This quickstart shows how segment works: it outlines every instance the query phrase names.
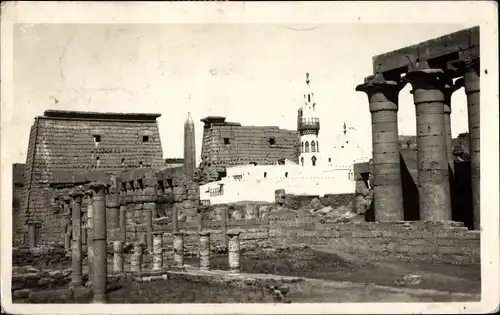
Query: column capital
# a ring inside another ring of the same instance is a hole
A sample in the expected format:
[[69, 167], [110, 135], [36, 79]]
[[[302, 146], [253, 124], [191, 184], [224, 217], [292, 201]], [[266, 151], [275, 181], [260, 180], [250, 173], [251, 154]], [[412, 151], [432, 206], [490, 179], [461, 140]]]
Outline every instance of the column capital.
[[370, 105], [370, 112], [374, 112], [382, 110], [389, 110], [398, 111], [398, 100], [399, 92], [403, 89], [407, 82], [403, 80], [386, 80], [382, 73], [375, 73], [377, 74], [366, 77], [363, 84], [356, 86], [355, 90], [359, 92], [365, 92], [368, 97]]
[[80, 203], [82, 202], [82, 198], [85, 196], [84, 192], [79, 189], [75, 189], [71, 191], [70, 195], [76, 203]]
[[104, 183], [100, 182], [92, 182], [89, 186], [89, 187], [92, 191], [94, 196], [97, 195], [104, 196], [105, 192], [106, 185]]
[[444, 89], [449, 77], [446, 72], [442, 69], [430, 68], [426, 61], [422, 61], [410, 67], [410, 72], [409, 70], [403, 79], [412, 85], [412, 89], [415, 105], [422, 103], [438, 102], [443, 103], [445, 100]]

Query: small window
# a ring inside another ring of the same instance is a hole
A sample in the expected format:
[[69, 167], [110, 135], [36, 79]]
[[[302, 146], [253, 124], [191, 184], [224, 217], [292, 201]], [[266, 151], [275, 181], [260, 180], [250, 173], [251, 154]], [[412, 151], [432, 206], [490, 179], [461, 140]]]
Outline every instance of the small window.
[[143, 136], [142, 138], [142, 142], [148, 142], [149, 140], [149, 136], [145, 135], [147, 136]]
[[331, 162], [331, 158], [328, 158], [328, 162]]
[[341, 148], [344, 148], [344, 146], [341, 146]]
[[122, 158], [121, 161], [121, 165], [124, 166], [124, 164], [125, 158]]
[[143, 166], [143, 162], [141, 160], [139, 163], [139, 167], [142, 167]]
[[94, 141], [96, 143], [100, 143], [101, 141], [101, 136], [99, 135], [93, 135]]
[[311, 102], [311, 96], [312, 95], [308, 94], [308, 102]]
[[230, 143], [230, 138], [224, 138], [224, 143], [225, 145], [229, 145]]
[[288, 178], [288, 172], [285, 172], [285, 178]]
[[264, 178], [268, 177], [267, 176], [267, 172], [264, 172]]
[[276, 143], [275, 138], [270, 138], [269, 141], [270, 146], [271, 145], [275, 145]]
[[314, 155], [311, 159], [312, 163], [312, 166], [315, 166], [316, 164], [317, 159], [316, 158]]
[[302, 156], [301, 161], [302, 166], [304, 166], [304, 156], [303, 158]]

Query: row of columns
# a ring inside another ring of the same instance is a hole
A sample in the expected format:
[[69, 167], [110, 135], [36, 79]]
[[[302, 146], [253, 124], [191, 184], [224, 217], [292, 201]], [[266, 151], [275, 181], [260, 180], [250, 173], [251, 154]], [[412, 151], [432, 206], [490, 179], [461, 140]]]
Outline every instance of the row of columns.
[[400, 221], [404, 219], [402, 183], [400, 169], [400, 159], [397, 119], [399, 93], [408, 81], [412, 86], [413, 99], [416, 109], [418, 158], [418, 177], [420, 216], [421, 220], [432, 221], [451, 220], [451, 200], [448, 167], [453, 173], [453, 151], [450, 119], [452, 94], [463, 85], [466, 92], [469, 121], [473, 200], [474, 228], [479, 229], [480, 222], [479, 175], [480, 166], [479, 151], [479, 63], [478, 58], [468, 58], [463, 66], [464, 78], [453, 84], [451, 75], [441, 69], [431, 69], [426, 61], [420, 62], [406, 74], [404, 80], [386, 80], [381, 73], [366, 78], [364, 84], [356, 86], [356, 91], [361, 91], [367, 94], [369, 101], [372, 123], [373, 165], [373, 179], [376, 220], [381, 222]]
[[[89, 282], [93, 289], [95, 303], [104, 303], [106, 298], [107, 262], [107, 225], [106, 210], [117, 209], [120, 217], [122, 203], [113, 198], [106, 198], [106, 185], [102, 183], [92, 183], [88, 191], [83, 191], [76, 189], [71, 192], [70, 196], [72, 215], [72, 244], [71, 248], [72, 254], [72, 286], [82, 286], [82, 200], [87, 195], [87, 234]], [[163, 267], [163, 232], [157, 232], [153, 233], [151, 228], [141, 241], [134, 243], [134, 251], [131, 261], [131, 272], [138, 272], [142, 271], [142, 266], [144, 243], [148, 243], [148, 234], [152, 236], [151, 241], [152, 248], [148, 251], [153, 254], [153, 271], [161, 271]], [[210, 270], [211, 263], [210, 232], [200, 231], [200, 270]], [[231, 272], [239, 272], [239, 232], [228, 232], [229, 244], [229, 264]], [[184, 233], [176, 231], [173, 238], [174, 266], [184, 266]], [[113, 268], [115, 272], [124, 272], [123, 248], [124, 240], [116, 240], [113, 244]], [[153, 202], [148, 202], [149, 210], [154, 211], [153, 206], [157, 205]], [[110, 219], [115, 217], [111, 214]]]
[[[240, 259], [239, 232], [228, 232], [229, 239], [228, 252], [229, 272], [238, 273], [240, 269]], [[210, 232], [204, 231], [199, 233], [200, 241], [199, 255], [200, 259], [199, 266], [200, 270], [211, 270], [211, 255]], [[155, 232], [153, 242], [154, 242], [152, 271], [160, 271], [164, 269], [163, 250], [163, 232]], [[184, 267], [184, 233], [180, 232], [175, 232], [173, 240], [173, 261], [175, 267]], [[113, 272], [124, 272], [124, 261], [123, 246], [124, 242], [120, 240], [113, 241]], [[133, 252], [131, 259], [131, 272], [142, 272], [142, 267], [144, 250], [144, 243], [140, 241], [134, 243]]]

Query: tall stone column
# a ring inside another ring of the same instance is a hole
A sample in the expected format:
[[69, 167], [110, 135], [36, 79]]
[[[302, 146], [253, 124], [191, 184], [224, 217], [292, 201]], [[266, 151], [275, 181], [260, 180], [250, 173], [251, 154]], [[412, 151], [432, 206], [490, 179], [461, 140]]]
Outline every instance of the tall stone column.
[[93, 191], [93, 232], [94, 261], [93, 276], [93, 290], [94, 294], [93, 303], [106, 303], [107, 267], [107, 230], [105, 206], [105, 184], [97, 182], [91, 184], [91, 188]]
[[475, 230], [480, 230], [480, 61], [478, 56], [470, 56], [465, 59], [465, 72], [463, 82], [467, 99], [469, 138], [470, 161], [471, 167], [472, 203], [473, 205], [473, 226]]
[[73, 231], [72, 246], [72, 280], [71, 284], [74, 286], [82, 286], [82, 251], [81, 228], [82, 223], [81, 221], [82, 215], [81, 208], [82, 198], [84, 195], [84, 193], [78, 190], [74, 190], [71, 195], [73, 199], [72, 210], [72, 227]]
[[361, 91], [366, 93], [368, 97], [372, 123], [373, 163], [373, 176], [375, 220], [379, 222], [387, 222], [400, 221], [404, 220], [403, 198], [402, 187], [397, 117], [399, 92], [404, 86], [406, 82], [386, 80], [381, 73], [376, 75], [365, 78], [364, 84], [358, 85], [355, 91]]
[[445, 132], [446, 148], [448, 164], [452, 172], [454, 172], [453, 147], [452, 139], [451, 120], [451, 113], [452, 111], [451, 106], [451, 102], [452, 94], [462, 86], [454, 84], [451, 78], [446, 79], [443, 91], [444, 97], [444, 114]]
[[196, 168], [196, 160], [195, 137], [195, 129], [193, 120], [189, 112], [188, 116], [184, 124], [184, 171], [186, 176], [191, 179], [194, 177], [194, 173]]
[[87, 200], [87, 253], [88, 275], [88, 279], [87, 286], [92, 286], [93, 278], [93, 262], [94, 254], [93, 237], [94, 239], [93, 230], [93, 191], [88, 189], [85, 193]]
[[445, 75], [443, 69], [430, 69], [426, 61], [418, 63], [416, 67], [407, 73], [406, 78], [412, 85], [414, 102], [416, 107], [418, 159], [419, 201], [421, 221], [436, 221], [451, 220], [452, 216], [447, 152], [446, 147], [444, 108]]

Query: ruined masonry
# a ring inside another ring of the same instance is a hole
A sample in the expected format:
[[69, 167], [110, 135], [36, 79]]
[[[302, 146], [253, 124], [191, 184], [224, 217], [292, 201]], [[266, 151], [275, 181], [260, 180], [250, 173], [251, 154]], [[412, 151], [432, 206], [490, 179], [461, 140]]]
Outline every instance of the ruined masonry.
[[125, 170], [142, 167], [163, 168], [165, 164], [162, 158], [162, 151], [157, 122], [158, 114], [125, 114], [46, 110], [43, 116], [36, 117], [30, 132], [29, 144], [24, 175], [24, 184], [19, 212], [16, 219], [17, 230], [15, 243], [23, 242], [29, 225], [38, 225], [38, 237], [48, 241], [60, 241], [62, 231], [61, 222], [65, 215], [54, 203], [55, 194], [54, 190], [58, 187], [63, 187], [74, 179], [71, 174], [91, 172], [110, 175], [119, 173]]

